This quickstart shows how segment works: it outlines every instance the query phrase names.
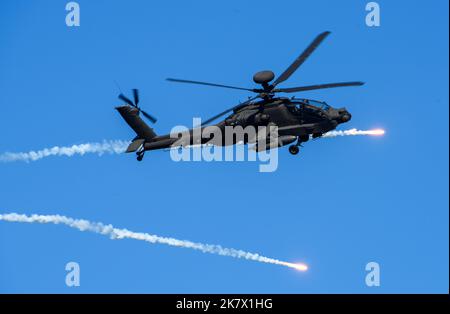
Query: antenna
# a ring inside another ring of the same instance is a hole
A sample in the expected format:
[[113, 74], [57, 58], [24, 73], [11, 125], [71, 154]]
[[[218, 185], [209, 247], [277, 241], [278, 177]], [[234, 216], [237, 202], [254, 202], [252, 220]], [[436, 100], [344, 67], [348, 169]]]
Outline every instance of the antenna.
[[116, 80], [114, 78], [114, 82], [120, 93], [122, 94], [122, 90], [121, 90], [120, 86]]

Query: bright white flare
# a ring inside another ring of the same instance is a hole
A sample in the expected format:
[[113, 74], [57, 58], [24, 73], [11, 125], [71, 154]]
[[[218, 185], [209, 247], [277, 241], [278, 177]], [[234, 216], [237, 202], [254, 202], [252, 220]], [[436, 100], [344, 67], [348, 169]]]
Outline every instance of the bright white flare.
[[385, 132], [383, 129], [365, 130], [358, 130], [354, 128], [353, 129], [336, 131], [336, 130], [325, 133], [322, 137], [325, 138], [330, 138], [340, 136], [346, 136], [365, 135], [371, 135], [380, 136], [385, 134]]
[[274, 264], [288, 267], [303, 271], [307, 270], [306, 264], [299, 264], [291, 263], [253, 253], [231, 248], [225, 248], [219, 245], [207, 244], [193, 242], [186, 240], [180, 240], [173, 238], [159, 236], [146, 233], [135, 232], [124, 229], [115, 228], [111, 225], [79, 219], [74, 219], [69, 217], [58, 215], [38, 215], [34, 214], [30, 216], [14, 213], [0, 214], [0, 220], [11, 222], [34, 223], [40, 223], [45, 224], [49, 223], [58, 224], [63, 224], [81, 231], [88, 231], [108, 236], [112, 239], [122, 239], [126, 238], [149, 242], [153, 244], [156, 243], [179, 247], [188, 248], [201, 251], [201, 252], [215, 254], [265, 263]]
[[116, 154], [123, 153], [129, 144], [127, 141], [115, 140], [109, 140], [111, 141], [106, 141], [94, 143], [88, 143], [63, 147], [56, 146], [36, 151], [13, 153], [7, 152], [0, 155], [0, 162], [26, 161], [24, 162], [34, 161], [51, 156], [66, 156], [70, 157], [76, 154], [83, 155], [88, 153], [92, 153], [100, 155], [105, 154], [103, 153]]
[[306, 264], [300, 263], [286, 263], [285, 266], [293, 268], [300, 271], [306, 271], [308, 270], [308, 266]]

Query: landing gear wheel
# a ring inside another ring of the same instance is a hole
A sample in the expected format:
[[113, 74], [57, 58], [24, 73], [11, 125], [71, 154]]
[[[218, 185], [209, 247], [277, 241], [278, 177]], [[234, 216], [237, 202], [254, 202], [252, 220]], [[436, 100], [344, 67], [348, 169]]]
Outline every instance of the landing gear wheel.
[[142, 161], [144, 156], [143, 154], [138, 154], [137, 156], [137, 160], [140, 161]]
[[299, 147], [296, 145], [291, 145], [289, 148], [289, 152], [293, 155], [297, 155], [299, 152]]

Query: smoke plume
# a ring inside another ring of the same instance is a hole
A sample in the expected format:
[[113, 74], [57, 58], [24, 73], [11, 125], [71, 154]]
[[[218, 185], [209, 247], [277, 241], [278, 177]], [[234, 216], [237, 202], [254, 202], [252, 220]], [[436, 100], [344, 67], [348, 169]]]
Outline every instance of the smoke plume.
[[123, 153], [126, 149], [129, 143], [128, 141], [114, 140], [106, 141], [94, 143], [88, 143], [63, 147], [56, 146], [36, 151], [14, 153], [8, 152], [0, 154], [0, 162], [26, 161], [24, 162], [34, 161], [51, 156], [66, 156], [70, 157], [74, 155], [83, 155], [89, 153], [100, 155], [107, 153], [112, 154], [116, 154]]

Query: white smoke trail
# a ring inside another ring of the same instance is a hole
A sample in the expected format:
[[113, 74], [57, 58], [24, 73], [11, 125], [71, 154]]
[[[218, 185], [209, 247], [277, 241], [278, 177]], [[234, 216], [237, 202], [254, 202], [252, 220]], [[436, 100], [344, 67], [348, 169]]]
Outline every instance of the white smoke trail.
[[76, 154], [83, 155], [89, 153], [94, 153], [100, 155], [105, 153], [116, 154], [123, 153], [126, 149], [129, 143], [128, 141], [114, 140], [109, 141], [105, 141], [98, 143], [88, 143], [63, 147], [56, 146], [51, 148], [47, 148], [37, 151], [23, 152], [15, 153], [7, 152], [0, 155], [0, 162], [26, 161], [24, 162], [34, 161], [51, 156], [72, 156]]
[[14, 213], [0, 214], [0, 220], [11, 222], [36, 223], [40, 223], [45, 224], [49, 223], [58, 224], [63, 224], [81, 231], [88, 231], [103, 235], [108, 236], [112, 239], [122, 239], [126, 238], [155, 243], [163, 244], [178, 247], [188, 248], [201, 251], [201, 252], [215, 254], [265, 263], [280, 265], [296, 269], [301, 271], [305, 271], [309, 268], [304, 264], [291, 263], [268, 257], [262, 256], [258, 254], [230, 248], [225, 248], [219, 245], [205, 244], [154, 235], [146, 233], [134, 232], [124, 229], [115, 228], [111, 225], [79, 219], [74, 219], [69, 217], [58, 215], [38, 215], [34, 214], [30, 216]]
[[322, 135], [323, 138], [330, 138], [340, 136], [346, 136], [365, 135], [374, 135], [378, 136], [380, 135], [384, 135], [385, 131], [381, 129], [367, 130], [358, 130], [354, 128], [353, 129], [336, 131], [336, 130], [328, 132]]

